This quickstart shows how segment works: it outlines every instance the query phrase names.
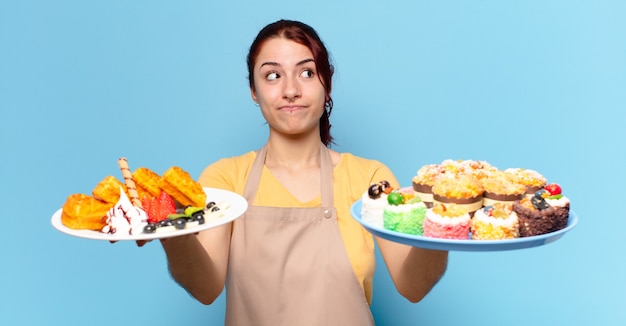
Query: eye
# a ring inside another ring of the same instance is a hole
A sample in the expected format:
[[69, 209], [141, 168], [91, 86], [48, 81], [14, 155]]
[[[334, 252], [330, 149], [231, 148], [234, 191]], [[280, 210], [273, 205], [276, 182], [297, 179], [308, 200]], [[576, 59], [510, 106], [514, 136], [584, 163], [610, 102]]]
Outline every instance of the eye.
[[304, 78], [309, 78], [313, 77], [314, 73], [313, 70], [307, 69], [306, 69], [301, 72], [300, 76]]
[[277, 79], [281, 77], [280, 76], [277, 72], [268, 72], [266, 75], [266, 80], [268, 80], [272, 81]]

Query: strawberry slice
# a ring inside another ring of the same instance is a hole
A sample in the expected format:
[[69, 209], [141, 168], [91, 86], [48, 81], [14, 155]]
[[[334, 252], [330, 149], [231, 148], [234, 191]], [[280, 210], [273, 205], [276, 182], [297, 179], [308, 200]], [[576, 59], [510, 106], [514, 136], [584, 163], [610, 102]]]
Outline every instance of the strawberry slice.
[[158, 208], [158, 217], [159, 221], [161, 220], [165, 220], [169, 214], [176, 214], [176, 205], [174, 200], [169, 194], [162, 190], [159, 196], [156, 201]]
[[145, 196], [142, 200], [142, 205], [145, 212], [147, 213], [148, 217], [148, 222], [151, 223], [155, 223], [159, 221], [159, 218], [157, 202], [155, 197], [149, 196]]
[[150, 197], [148, 196], [143, 196], [141, 200], [142, 207], [146, 212], [150, 204]]

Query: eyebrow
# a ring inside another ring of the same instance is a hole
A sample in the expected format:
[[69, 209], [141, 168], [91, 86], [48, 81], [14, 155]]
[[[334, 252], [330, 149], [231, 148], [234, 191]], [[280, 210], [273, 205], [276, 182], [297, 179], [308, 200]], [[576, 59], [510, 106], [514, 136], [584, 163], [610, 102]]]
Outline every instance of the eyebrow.
[[[300, 66], [305, 64], [309, 62], [314, 62], [314, 59], [310, 58], [308, 58], [303, 60], [302, 60], [297, 63], [296, 62], [296, 66]], [[265, 62], [261, 64], [259, 68], [261, 68], [266, 65], [273, 66], [282, 66], [279, 64], [280, 63], [268, 61], [270, 62]]]

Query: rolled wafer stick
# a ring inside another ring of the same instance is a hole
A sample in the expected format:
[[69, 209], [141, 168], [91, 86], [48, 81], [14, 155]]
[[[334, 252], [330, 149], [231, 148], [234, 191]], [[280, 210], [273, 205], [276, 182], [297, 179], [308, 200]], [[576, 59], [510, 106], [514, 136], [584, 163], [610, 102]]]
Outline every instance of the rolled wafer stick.
[[123, 158], [118, 159], [118, 164], [122, 173], [123, 177], [129, 193], [130, 199], [134, 206], [141, 208], [143, 208], [133, 179], [126, 157], [121, 157]]

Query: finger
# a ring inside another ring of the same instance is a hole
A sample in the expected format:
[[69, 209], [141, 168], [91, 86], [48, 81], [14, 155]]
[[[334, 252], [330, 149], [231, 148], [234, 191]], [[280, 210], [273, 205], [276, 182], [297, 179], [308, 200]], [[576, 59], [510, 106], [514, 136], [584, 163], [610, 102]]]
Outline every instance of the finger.
[[151, 241], [152, 240], [137, 240], [136, 243], [138, 247], [142, 247], [147, 243]]

